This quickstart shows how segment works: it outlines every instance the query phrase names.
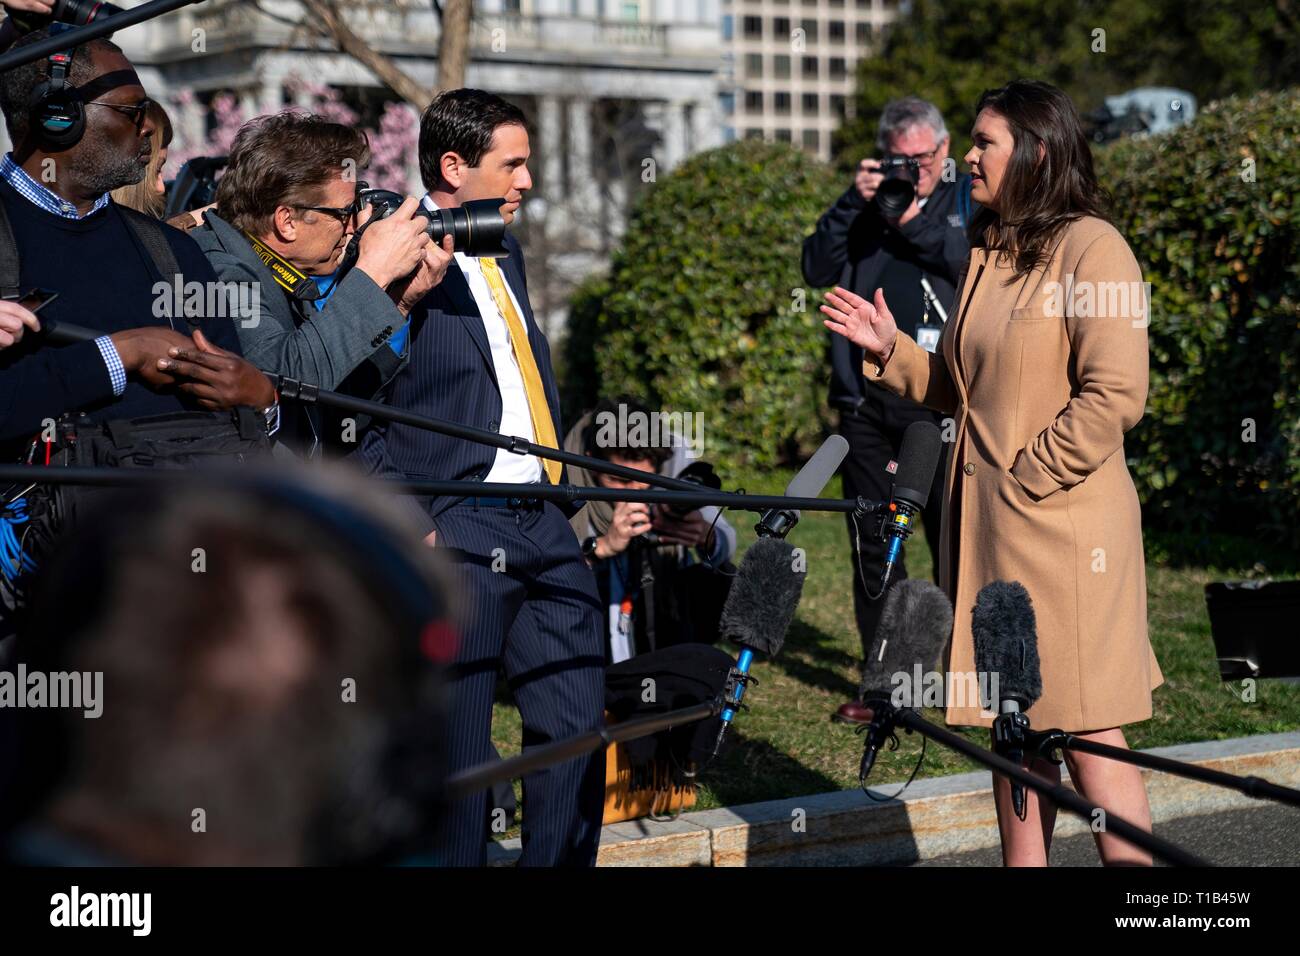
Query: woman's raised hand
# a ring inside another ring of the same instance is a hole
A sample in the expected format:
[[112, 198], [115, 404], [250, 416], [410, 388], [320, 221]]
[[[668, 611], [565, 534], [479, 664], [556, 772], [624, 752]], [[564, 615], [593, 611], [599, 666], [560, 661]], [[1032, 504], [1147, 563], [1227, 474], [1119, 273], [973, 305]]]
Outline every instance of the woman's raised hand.
[[843, 336], [876, 356], [884, 365], [892, 353], [897, 335], [897, 326], [886, 304], [882, 290], [876, 290], [874, 304], [846, 289], [838, 286], [826, 294], [825, 303], [818, 308], [828, 317], [823, 321], [828, 329]]

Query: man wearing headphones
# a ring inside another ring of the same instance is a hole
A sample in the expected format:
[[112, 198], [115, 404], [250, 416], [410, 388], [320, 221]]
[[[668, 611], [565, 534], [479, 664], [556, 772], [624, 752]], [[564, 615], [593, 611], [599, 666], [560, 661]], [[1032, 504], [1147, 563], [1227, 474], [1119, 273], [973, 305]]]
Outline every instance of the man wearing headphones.
[[[253, 406], [273, 432], [279, 419], [275, 392], [269, 379], [241, 357], [233, 321], [208, 315], [177, 319], [155, 291], [161, 282], [170, 290], [179, 272], [182, 282], [214, 283], [217, 277], [193, 240], [110, 201], [111, 190], [140, 181], [149, 159], [152, 126], [146, 115], [147, 98], [131, 63], [114, 43], [100, 39], [0, 74], [0, 105], [15, 149], [0, 160], [0, 291], [10, 300], [38, 288], [59, 293], [40, 314], [104, 333], [94, 340], [56, 348], [31, 335], [0, 353], [0, 444], [32, 436], [65, 412], [82, 410], [94, 420], [127, 419], [196, 408], [213, 409]], [[25, 36], [19, 47], [50, 36], [49, 28]], [[178, 359], [182, 349], [191, 354], [188, 362]]]

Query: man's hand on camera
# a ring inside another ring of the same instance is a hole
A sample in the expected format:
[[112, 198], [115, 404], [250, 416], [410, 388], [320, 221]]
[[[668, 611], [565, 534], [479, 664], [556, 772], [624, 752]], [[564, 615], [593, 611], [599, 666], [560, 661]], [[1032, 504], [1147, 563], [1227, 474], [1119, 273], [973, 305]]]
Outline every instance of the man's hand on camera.
[[879, 185], [883, 182], [884, 176], [878, 171], [881, 166], [880, 161], [872, 158], [867, 158], [860, 161], [855, 178], [854, 185], [861, 197], [867, 202], [871, 202], [874, 198]]
[[166, 388], [177, 384], [176, 376], [159, 368], [159, 361], [166, 360], [173, 348], [193, 346], [192, 340], [168, 328], [154, 327], [141, 327], [111, 334], [110, 338], [128, 375], [136, 375], [148, 386], [155, 389]]
[[909, 206], [899, 218], [887, 220], [892, 227], [899, 228], [908, 224], [913, 219], [920, 214], [921, 210], [915, 195]]
[[656, 516], [654, 527], [662, 544], [678, 544], [690, 547], [700, 547], [711, 551], [712, 541], [711, 525], [697, 509], [684, 517], [679, 517], [666, 510], [660, 510]]
[[408, 197], [396, 210], [384, 219], [369, 225], [361, 236], [356, 267], [365, 272], [382, 288], [387, 289], [394, 281], [409, 276], [425, 259], [428, 240], [425, 231], [429, 221], [425, 216], [415, 214], [420, 202], [414, 198]]
[[397, 305], [402, 315], [407, 316], [414, 307], [431, 289], [442, 281], [453, 259], [453, 237], [449, 234], [443, 237], [443, 243], [441, 247], [426, 237], [426, 256], [414, 274], [404, 279], [400, 279], [389, 287], [388, 293]]
[[616, 502], [610, 526], [605, 535], [597, 539], [595, 558], [604, 559], [623, 553], [628, 547], [632, 539], [651, 530], [652, 525], [647, 504], [640, 502]]
[[263, 409], [275, 403], [275, 391], [268, 377], [243, 358], [211, 344], [200, 330], [195, 329], [192, 342], [170, 348], [169, 357], [157, 360], [157, 368], [178, 380], [177, 388], [193, 396], [201, 407], [211, 410], [222, 409], [242, 405]]

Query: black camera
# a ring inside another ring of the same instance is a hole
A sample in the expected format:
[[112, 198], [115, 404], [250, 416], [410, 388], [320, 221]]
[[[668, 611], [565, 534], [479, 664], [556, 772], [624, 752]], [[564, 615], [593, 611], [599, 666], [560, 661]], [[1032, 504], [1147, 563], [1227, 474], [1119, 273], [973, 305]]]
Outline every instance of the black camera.
[[[677, 475], [678, 479], [700, 485], [702, 489], [706, 488], [716, 491], [721, 489], [721, 479], [716, 473], [712, 465], [703, 461], [697, 460], [692, 462]], [[698, 506], [665, 504], [663, 507], [666, 512], [678, 518], [684, 518], [698, 509]]]
[[887, 219], [895, 219], [901, 217], [914, 200], [920, 174], [920, 164], [918, 160], [906, 157], [898, 157], [882, 160], [879, 170], [885, 178], [877, 189], [875, 200], [882, 215]]
[[22, 10], [9, 10], [9, 17], [23, 35], [40, 29], [53, 21], [81, 26], [101, 18], [124, 12], [121, 8], [115, 5], [94, 0], [53, 0], [51, 13], [45, 14]]
[[[429, 220], [425, 233], [435, 242], [441, 244], [443, 237], [449, 233], [453, 236], [454, 250], [469, 256], [499, 258], [509, 256], [504, 244], [506, 223], [499, 209], [508, 200], [502, 199], [469, 200], [458, 207], [445, 210], [430, 210], [421, 205], [415, 211]], [[363, 188], [358, 194], [358, 207], [370, 204], [374, 220], [383, 219], [392, 214], [406, 198], [399, 193], [381, 189]]]

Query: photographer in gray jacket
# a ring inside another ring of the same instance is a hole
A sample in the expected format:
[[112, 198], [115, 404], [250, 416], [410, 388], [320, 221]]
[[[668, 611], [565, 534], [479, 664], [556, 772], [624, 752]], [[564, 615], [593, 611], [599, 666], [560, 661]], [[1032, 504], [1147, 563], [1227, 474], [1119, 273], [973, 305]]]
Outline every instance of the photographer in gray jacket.
[[[419, 203], [411, 197], [395, 213], [365, 230], [359, 241], [355, 266], [338, 278], [338, 267], [348, 243], [369, 214], [359, 203], [360, 175], [371, 159], [364, 132], [293, 110], [252, 120], [237, 133], [225, 172], [218, 185], [216, 210], [205, 213], [204, 224], [190, 232], [218, 274], [246, 358], [265, 371], [365, 399], [376, 398], [406, 362], [410, 310], [443, 276], [452, 259], [451, 236], [441, 248], [425, 235], [426, 218], [413, 215]], [[367, 422], [364, 417], [333, 414], [321, 406], [285, 406], [282, 440], [309, 458], [325, 447], [345, 454], [356, 448]]]

